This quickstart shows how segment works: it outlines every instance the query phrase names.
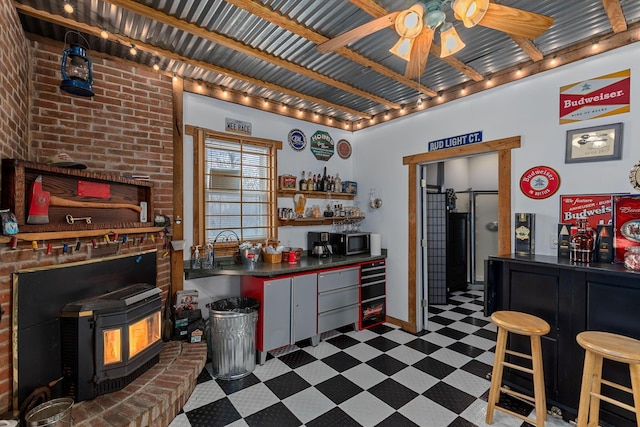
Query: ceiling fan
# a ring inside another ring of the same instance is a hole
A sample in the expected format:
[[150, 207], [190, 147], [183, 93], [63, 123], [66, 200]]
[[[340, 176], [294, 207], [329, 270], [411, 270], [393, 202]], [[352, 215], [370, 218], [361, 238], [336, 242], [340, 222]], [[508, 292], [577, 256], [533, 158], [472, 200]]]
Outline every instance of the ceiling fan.
[[424, 71], [436, 29], [440, 26], [441, 46], [441, 58], [453, 54], [465, 46], [452, 23], [448, 21], [444, 10], [448, 7], [453, 10], [454, 17], [462, 22], [468, 28], [479, 25], [501, 31], [513, 35], [534, 39], [546, 31], [555, 22], [552, 17], [490, 2], [489, 0], [420, 0], [407, 9], [390, 13], [346, 32], [317, 46], [318, 52], [329, 53], [361, 38], [387, 27], [394, 26], [399, 38], [397, 42], [389, 51], [407, 61], [405, 72], [406, 78], [418, 78]]

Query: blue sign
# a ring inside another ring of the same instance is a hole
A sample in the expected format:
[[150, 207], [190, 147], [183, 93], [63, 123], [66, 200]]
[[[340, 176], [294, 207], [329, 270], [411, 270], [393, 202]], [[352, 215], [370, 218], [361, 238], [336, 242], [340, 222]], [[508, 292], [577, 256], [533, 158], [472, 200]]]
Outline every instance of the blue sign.
[[428, 151], [430, 152], [442, 149], [450, 148], [467, 145], [479, 142], [482, 142], [482, 131], [478, 131], [462, 135], [450, 137], [438, 140], [428, 142]]

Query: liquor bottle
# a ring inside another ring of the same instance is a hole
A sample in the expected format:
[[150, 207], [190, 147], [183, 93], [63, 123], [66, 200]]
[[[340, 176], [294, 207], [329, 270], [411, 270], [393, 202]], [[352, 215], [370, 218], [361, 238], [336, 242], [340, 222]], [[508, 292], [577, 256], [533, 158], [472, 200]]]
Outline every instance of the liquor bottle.
[[535, 214], [531, 213], [515, 213], [515, 253], [518, 255], [531, 255], [535, 254]]
[[313, 191], [317, 191], [318, 189], [318, 183], [316, 174], [314, 174], [313, 177], [313, 186], [311, 190]]
[[307, 191], [313, 191], [313, 181], [311, 171], [309, 171], [307, 177]]
[[335, 189], [334, 190], [335, 192], [340, 193], [342, 192], [342, 181], [339, 176], [339, 173], [336, 173], [335, 177], [334, 184]]
[[321, 191], [326, 192], [324, 191], [328, 191], [327, 178], [326, 171], [326, 167], [324, 167], [324, 169], [322, 179], [322, 187]]
[[300, 178], [299, 185], [299, 190], [302, 191], [306, 191], [307, 187], [307, 182], [305, 178], [305, 173], [306, 172], [302, 171], [301, 180]]
[[581, 263], [588, 263], [592, 261], [594, 246], [594, 238], [592, 230], [587, 228], [588, 219], [584, 218], [579, 218], [577, 221], [577, 232], [571, 236], [571, 240], [570, 244], [571, 250], [571, 261]]

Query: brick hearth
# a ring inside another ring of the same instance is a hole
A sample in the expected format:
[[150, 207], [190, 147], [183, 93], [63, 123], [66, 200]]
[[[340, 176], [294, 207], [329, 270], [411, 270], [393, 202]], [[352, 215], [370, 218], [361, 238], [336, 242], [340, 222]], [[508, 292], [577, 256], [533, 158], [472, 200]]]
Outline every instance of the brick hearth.
[[195, 388], [197, 378], [206, 364], [207, 352], [206, 343], [197, 343], [191, 344], [179, 341], [171, 341], [164, 344], [159, 363], [147, 371], [122, 390], [100, 396], [92, 400], [80, 402], [74, 405], [71, 412], [75, 427], [98, 427], [125, 426], [129, 427], [166, 426], [172, 421], [184, 405]]

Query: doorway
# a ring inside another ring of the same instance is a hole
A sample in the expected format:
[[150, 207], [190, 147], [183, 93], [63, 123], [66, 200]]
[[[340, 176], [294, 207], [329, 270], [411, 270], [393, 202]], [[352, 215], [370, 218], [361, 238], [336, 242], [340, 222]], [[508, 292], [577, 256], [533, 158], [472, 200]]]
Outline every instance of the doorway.
[[422, 281], [421, 274], [423, 267], [421, 263], [421, 250], [419, 213], [420, 205], [419, 200], [421, 179], [420, 170], [422, 164], [485, 153], [498, 152], [498, 222], [500, 226], [498, 230], [498, 255], [508, 255], [511, 251], [511, 150], [521, 146], [521, 136], [507, 138], [447, 149], [407, 156], [403, 158], [403, 164], [408, 165], [408, 225], [407, 270], [408, 320], [397, 323], [408, 331], [416, 333], [423, 330], [422, 316], [418, 316], [426, 305], [426, 301], [422, 294]]

